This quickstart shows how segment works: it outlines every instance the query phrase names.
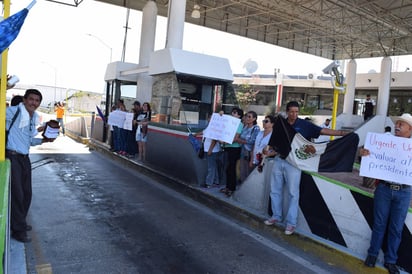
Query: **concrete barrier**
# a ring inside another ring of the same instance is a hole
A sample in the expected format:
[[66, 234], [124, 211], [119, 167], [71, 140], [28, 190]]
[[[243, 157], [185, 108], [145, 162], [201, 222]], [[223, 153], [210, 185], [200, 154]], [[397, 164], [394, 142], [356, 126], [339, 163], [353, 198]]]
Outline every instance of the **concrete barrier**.
[[[372, 231], [373, 215], [373, 194], [341, 181], [329, 178], [320, 174], [303, 172], [300, 186], [299, 217], [296, 232], [349, 254], [362, 260], [366, 257]], [[253, 172], [234, 194], [233, 198], [238, 202], [268, 216], [270, 185], [270, 174], [273, 163], [269, 161], [265, 165], [263, 173]], [[412, 248], [412, 211], [410, 207], [405, 223], [402, 236], [402, 241], [398, 253], [398, 264], [407, 271], [412, 273], [412, 263], [410, 255]], [[384, 264], [382, 250], [377, 261]], [[284, 193], [284, 202], [287, 203], [287, 193]]]

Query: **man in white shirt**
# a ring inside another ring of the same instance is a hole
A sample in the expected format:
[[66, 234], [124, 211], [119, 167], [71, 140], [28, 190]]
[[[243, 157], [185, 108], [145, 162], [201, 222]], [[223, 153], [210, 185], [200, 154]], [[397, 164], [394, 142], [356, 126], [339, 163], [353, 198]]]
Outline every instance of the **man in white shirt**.
[[28, 154], [31, 146], [39, 145], [45, 142], [51, 142], [55, 139], [39, 138], [34, 138], [38, 133], [38, 127], [39, 116], [35, 111], [39, 107], [42, 100], [42, 95], [37, 89], [27, 89], [23, 98], [23, 102], [16, 106], [11, 106], [7, 108], [6, 115], [6, 128], [8, 132], [6, 147], [6, 155], [11, 163], [11, 227], [12, 237], [21, 242], [29, 242], [32, 240], [27, 235], [27, 231], [31, 230], [31, 226], [27, 225], [26, 220], [32, 197], [31, 164]]

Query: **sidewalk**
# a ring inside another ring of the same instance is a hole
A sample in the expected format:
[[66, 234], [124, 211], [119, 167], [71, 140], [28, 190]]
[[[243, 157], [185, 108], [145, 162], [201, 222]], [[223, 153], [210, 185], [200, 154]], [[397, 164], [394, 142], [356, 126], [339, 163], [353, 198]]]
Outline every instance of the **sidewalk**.
[[26, 265], [25, 247], [24, 243], [19, 242], [11, 238], [10, 241], [10, 252], [9, 256], [10, 260], [9, 265], [9, 270], [11, 274], [26, 274], [27, 270]]

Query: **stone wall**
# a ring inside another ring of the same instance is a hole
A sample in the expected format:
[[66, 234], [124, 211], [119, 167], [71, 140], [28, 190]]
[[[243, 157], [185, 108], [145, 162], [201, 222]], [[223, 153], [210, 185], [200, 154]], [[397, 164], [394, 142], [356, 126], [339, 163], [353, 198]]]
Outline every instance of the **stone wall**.
[[170, 123], [174, 120], [179, 118], [179, 111], [182, 103], [181, 98], [179, 91], [179, 86], [176, 75], [177, 74], [171, 73], [164, 74], [153, 76], [152, 99], [152, 111], [158, 115], [157, 119], [159, 123], [160, 122]]

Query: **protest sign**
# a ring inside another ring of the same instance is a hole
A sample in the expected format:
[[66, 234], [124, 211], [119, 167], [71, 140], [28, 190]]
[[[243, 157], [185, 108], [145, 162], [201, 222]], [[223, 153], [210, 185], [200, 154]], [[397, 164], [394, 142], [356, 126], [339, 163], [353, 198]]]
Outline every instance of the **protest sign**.
[[364, 147], [370, 151], [370, 155], [362, 157], [360, 169], [360, 175], [363, 176], [384, 180], [390, 182], [412, 185], [412, 139], [393, 136], [388, 134], [368, 133], [366, 138]]
[[204, 136], [208, 138], [224, 142], [230, 144], [232, 144], [234, 137], [236, 133], [241, 120], [237, 118], [230, 115], [222, 115], [214, 113], [211, 118], [208, 127], [204, 131]]
[[118, 110], [114, 110], [116, 111], [110, 112], [108, 119], [108, 124], [114, 126], [121, 128], [123, 128], [123, 127], [126, 117], [127, 112], [122, 111]]
[[126, 113], [125, 118], [125, 120], [123, 126], [124, 129], [129, 130], [131, 131], [133, 127], [133, 123], [134, 113]]
[[46, 123], [43, 131], [42, 136], [49, 139], [54, 139], [58, 137], [59, 135], [60, 125], [59, 127], [59, 122], [55, 120], [50, 120], [50, 121]]

